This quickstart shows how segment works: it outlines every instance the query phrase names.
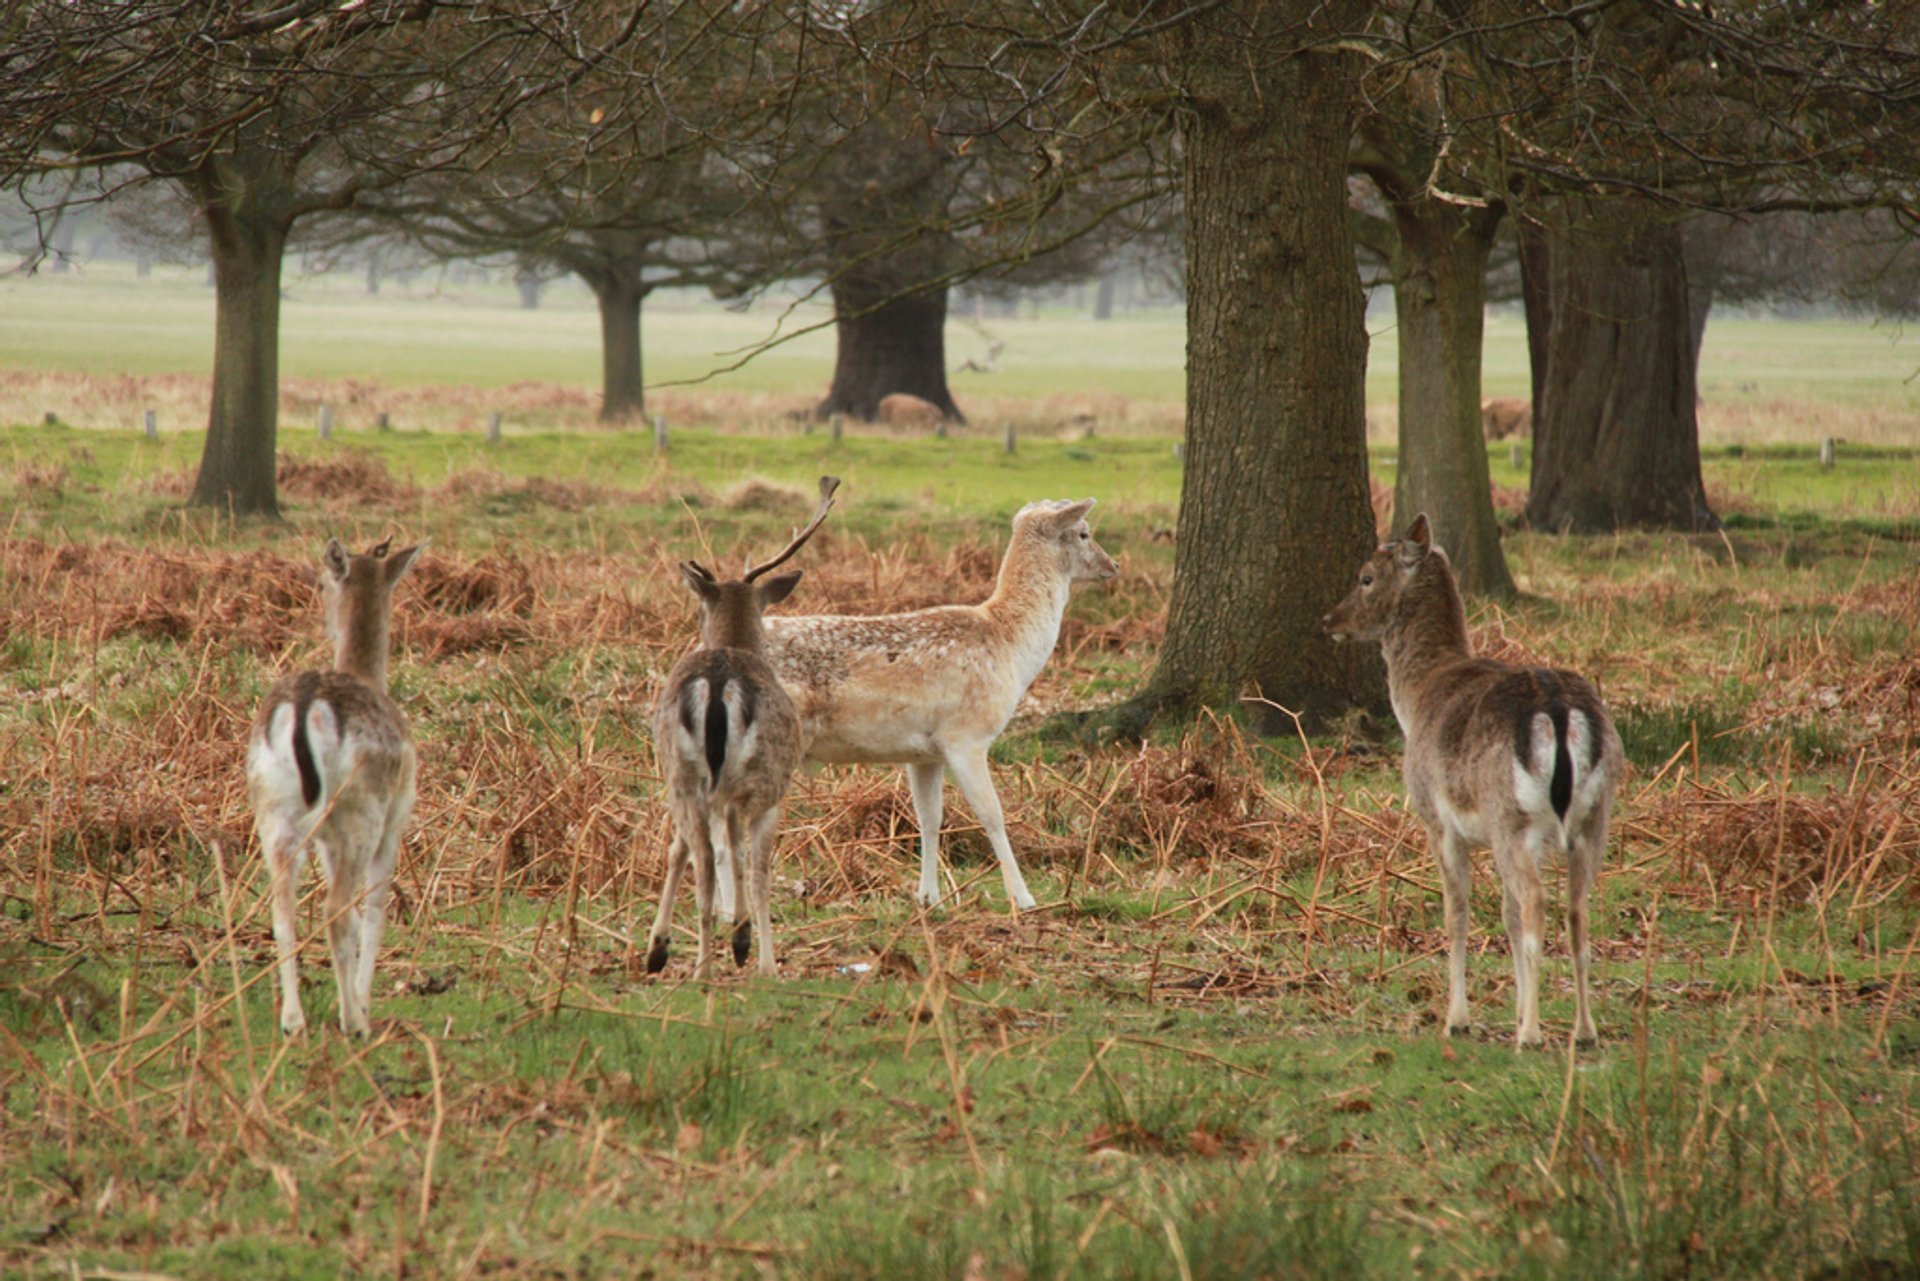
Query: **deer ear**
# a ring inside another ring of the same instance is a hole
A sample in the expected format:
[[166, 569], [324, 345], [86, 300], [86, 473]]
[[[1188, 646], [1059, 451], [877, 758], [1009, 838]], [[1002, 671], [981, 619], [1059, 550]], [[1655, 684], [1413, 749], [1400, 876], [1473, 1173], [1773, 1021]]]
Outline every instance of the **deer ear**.
[[1097, 501], [1093, 497], [1081, 500], [1067, 502], [1050, 513], [1049, 518], [1056, 528], [1063, 529], [1070, 528], [1084, 518]]
[[1431, 550], [1431, 534], [1429, 521], [1424, 512], [1415, 517], [1398, 544], [1398, 560], [1403, 566], [1417, 565]]
[[[386, 583], [390, 586], [396, 583], [409, 572], [418, 554], [426, 547], [428, 543], [424, 542], [403, 549], [383, 561], [382, 568]], [[383, 556], [386, 544], [381, 545]]]
[[680, 572], [689, 586], [703, 602], [717, 599], [719, 594], [718, 585], [712, 573], [698, 563], [689, 560], [681, 562], [679, 566]]
[[802, 579], [802, 571], [794, 570], [765, 579], [755, 586], [759, 602], [762, 608], [781, 602], [788, 597]]
[[323, 565], [330, 576], [336, 581], [344, 581], [348, 574], [349, 568], [348, 552], [337, 538], [329, 538], [323, 554]]
[[367, 555], [376, 559], [382, 559], [386, 557], [391, 547], [392, 540], [390, 536], [368, 550]]

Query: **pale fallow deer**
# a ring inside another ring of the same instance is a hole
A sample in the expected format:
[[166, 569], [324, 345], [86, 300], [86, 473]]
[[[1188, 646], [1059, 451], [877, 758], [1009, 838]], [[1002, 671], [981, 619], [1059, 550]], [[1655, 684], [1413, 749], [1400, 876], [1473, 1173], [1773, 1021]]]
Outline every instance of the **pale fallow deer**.
[[414, 805], [417, 755], [405, 716], [388, 694], [387, 672], [392, 591], [421, 550], [417, 545], [389, 555], [390, 539], [357, 556], [330, 538], [323, 554], [322, 582], [326, 625], [334, 650], [333, 670], [300, 672], [281, 678], [268, 693], [249, 735], [246, 769], [255, 824], [271, 878], [271, 904], [281, 986], [280, 1028], [291, 1037], [307, 1026], [299, 994], [295, 891], [309, 850], [317, 850], [327, 884], [326, 917], [343, 1032], [368, 1036], [372, 979], [403, 829]]
[[1524, 1046], [1543, 1042], [1537, 999], [1545, 908], [1542, 865], [1563, 857], [1568, 869], [1567, 925], [1575, 978], [1574, 1039], [1585, 1044], [1597, 1039], [1589, 1002], [1588, 900], [1605, 850], [1612, 795], [1624, 767], [1621, 740], [1594, 685], [1569, 670], [1523, 667], [1471, 655], [1462, 602], [1445, 552], [1432, 546], [1429, 522], [1423, 513], [1399, 540], [1383, 545], [1360, 569], [1357, 585], [1324, 620], [1335, 639], [1380, 642], [1386, 662], [1391, 700], [1406, 739], [1404, 769], [1410, 806], [1425, 828], [1439, 867], [1449, 944], [1448, 1033], [1463, 1033], [1469, 1026], [1466, 972], [1472, 849], [1490, 847], [1500, 879], [1516, 984], [1517, 1041]]
[[[669, 954], [672, 905], [687, 862], [694, 864], [698, 925], [695, 978], [710, 977], [715, 908], [725, 917], [735, 915], [735, 886], [743, 851], [746, 855], [744, 908], [750, 907], [762, 975], [775, 974], [769, 901], [772, 852], [781, 803], [803, 749], [800, 725], [791, 701], [764, 655], [764, 609], [788, 597], [801, 578], [799, 570], [761, 579], [796, 553], [813, 535], [830, 511], [838, 478], [821, 477], [819, 503], [810, 521], [775, 558], [748, 568], [739, 580], [724, 581], [694, 560], [681, 563], [681, 573], [700, 601], [700, 647], [682, 659], [671, 672], [654, 706], [653, 736], [675, 831], [646, 961], [649, 974], [663, 970]], [[749, 943], [745, 911], [736, 921], [731, 942], [736, 963], [745, 964]]]
[[989, 772], [988, 752], [1054, 649], [1073, 585], [1115, 577], [1118, 566], [1093, 540], [1086, 517], [1094, 499], [1030, 503], [1018, 512], [992, 595], [981, 604], [940, 606], [903, 613], [869, 616], [788, 616], [766, 620], [767, 657], [792, 696], [802, 724], [808, 761], [905, 765], [922, 841], [918, 901], [931, 907], [941, 899], [938, 847], [943, 808], [942, 771], [950, 772], [996, 853], [1009, 900], [1022, 911], [1036, 906], [1007, 839], [1003, 812]]

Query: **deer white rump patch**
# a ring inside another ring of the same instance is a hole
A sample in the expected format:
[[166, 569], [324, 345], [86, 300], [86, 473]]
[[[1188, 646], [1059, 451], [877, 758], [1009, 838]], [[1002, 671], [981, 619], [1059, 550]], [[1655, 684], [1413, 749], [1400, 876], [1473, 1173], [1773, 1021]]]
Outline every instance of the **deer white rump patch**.
[[1521, 810], [1529, 815], [1559, 820], [1552, 807], [1551, 786], [1556, 754], [1557, 736], [1550, 716], [1544, 712], [1538, 712], [1532, 718], [1529, 757], [1524, 761], [1516, 755], [1513, 770], [1516, 802]]

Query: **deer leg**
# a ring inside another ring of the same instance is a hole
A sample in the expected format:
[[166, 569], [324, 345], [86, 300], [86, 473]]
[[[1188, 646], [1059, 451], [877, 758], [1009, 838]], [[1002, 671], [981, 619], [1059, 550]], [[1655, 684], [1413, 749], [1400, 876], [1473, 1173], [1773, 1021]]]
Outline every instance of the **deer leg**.
[[1449, 998], [1445, 1026], [1448, 1035], [1465, 1034], [1471, 1025], [1466, 974], [1470, 919], [1471, 867], [1468, 846], [1445, 826], [1428, 827], [1429, 844], [1439, 865], [1445, 922], [1448, 935]]
[[943, 808], [943, 765], [938, 762], [917, 762], [906, 765], [917, 821], [920, 831], [921, 863], [917, 901], [927, 907], [937, 906], [941, 897], [940, 873], [938, 855]]
[[[751, 900], [753, 930], [759, 949], [758, 969], [761, 975], [771, 977], [777, 973], [773, 949], [770, 909], [770, 880], [771, 864], [779, 818], [778, 806], [768, 809], [753, 825], [750, 860], [747, 870], [749, 896]], [[736, 932], [736, 959], [744, 964], [740, 934]]]
[[1037, 906], [1020, 871], [1007, 837], [1002, 809], [991, 779], [986, 751], [984, 747], [949, 754], [947, 763], [963, 796], [981, 824], [998, 858], [1008, 897], [1017, 909], [1029, 910]]
[[[750, 953], [752, 914], [752, 883], [749, 878], [753, 852], [749, 842], [750, 836], [741, 810], [730, 806], [726, 821], [727, 833], [727, 858], [737, 890], [731, 921], [731, 948], [736, 967], [743, 967]], [[748, 867], [743, 868], [743, 859]]]
[[261, 843], [270, 874], [270, 893], [274, 935], [277, 949], [281, 996], [279, 1020], [281, 1031], [289, 1037], [302, 1035], [307, 1027], [298, 987], [297, 886], [302, 861], [300, 835], [294, 823], [280, 820], [261, 825]]
[[1544, 887], [1531, 849], [1522, 837], [1519, 849], [1496, 849], [1496, 859], [1503, 881], [1503, 909], [1515, 971], [1517, 1015], [1516, 1042], [1525, 1047], [1544, 1043], [1538, 1013], [1539, 968], [1544, 920]]
[[679, 889], [682, 878], [691, 857], [689, 845], [676, 831], [669, 848], [660, 900], [649, 938], [649, 947], [646, 959], [646, 969], [649, 974], [659, 973], [666, 965], [670, 949], [670, 932], [673, 903]]
[[357, 980], [360, 942], [360, 914], [356, 906], [361, 890], [362, 868], [349, 858], [324, 858], [328, 866], [328, 891], [325, 910], [338, 998], [339, 1020], [342, 1031], [348, 1035], [363, 1036], [369, 1031], [364, 1010], [360, 1006]]
[[403, 827], [411, 804], [392, 813], [380, 838], [368, 876], [365, 898], [358, 916], [359, 933], [357, 967], [355, 977], [358, 1007], [370, 1027], [372, 985], [395, 871]]
[[1575, 975], [1575, 1040], [1581, 1044], [1594, 1044], [1598, 1038], [1590, 1007], [1589, 978], [1590, 971], [1589, 898], [1606, 845], [1608, 816], [1604, 808], [1592, 815], [1571, 844], [1568, 865], [1569, 876], [1567, 917], [1569, 944]]
[[715, 909], [719, 918], [729, 920], [735, 916], [737, 900], [733, 835], [726, 808], [709, 812], [707, 820], [708, 843], [713, 853], [714, 865]]
[[694, 973], [695, 979], [703, 982], [710, 979], [715, 916], [715, 885], [716, 859], [709, 833], [704, 823], [694, 823], [689, 838], [695, 875], [695, 889], [697, 908], [697, 946]]

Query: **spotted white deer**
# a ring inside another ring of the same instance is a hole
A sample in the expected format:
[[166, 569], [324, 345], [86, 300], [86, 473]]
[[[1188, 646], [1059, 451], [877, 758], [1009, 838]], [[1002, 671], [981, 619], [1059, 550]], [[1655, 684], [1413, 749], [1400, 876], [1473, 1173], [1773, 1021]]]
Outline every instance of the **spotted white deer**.
[[1490, 847], [1501, 883], [1516, 986], [1518, 1043], [1542, 1043], [1537, 994], [1546, 898], [1540, 869], [1551, 858], [1564, 858], [1568, 871], [1567, 926], [1575, 973], [1575, 1039], [1585, 1044], [1597, 1038], [1589, 1001], [1588, 901], [1606, 845], [1612, 794], [1622, 771], [1623, 746], [1595, 686], [1569, 670], [1521, 667], [1472, 655], [1460, 596], [1445, 552], [1432, 546], [1429, 522], [1423, 513], [1399, 540], [1382, 546], [1360, 569], [1356, 586], [1324, 620], [1334, 638], [1382, 643], [1391, 699], [1406, 740], [1404, 768], [1410, 806], [1423, 824], [1439, 866], [1449, 942], [1449, 1034], [1469, 1028], [1466, 975], [1472, 849]]
[[330, 538], [324, 551], [321, 577], [327, 631], [335, 649], [333, 669], [287, 675], [272, 687], [251, 729], [246, 768], [256, 828], [271, 877], [271, 906], [281, 985], [280, 1027], [289, 1037], [304, 1033], [306, 1022], [299, 994], [295, 891], [309, 850], [317, 851], [328, 889], [325, 912], [338, 995], [339, 1026], [348, 1034], [368, 1036], [372, 979], [402, 833], [415, 801], [416, 750], [404, 715], [388, 694], [387, 672], [392, 591], [421, 551], [418, 545], [389, 555], [390, 539], [357, 556]]
[[[821, 477], [819, 502], [812, 519], [775, 558], [748, 568], [739, 580], [724, 581], [694, 560], [681, 563], [681, 573], [700, 601], [700, 646], [672, 669], [654, 707], [653, 735], [675, 831], [646, 961], [648, 973], [658, 973], [668, 961], [672, 906], [688, 861], [694, 866], [698, 924], [695, 978], [709, 979], [715, 914], [735, 916], [734, 888], [745, 852], [745, 893], [738, 903], [749, 910], [762, 975], [775, 974], [769, 895], [772, 851], [782, 800], [802, 752], [801, 726], [789, 697], [764, 656], [764, 610], [789, 596], [801, 578], [799, 570], [762, 579], [796, 553], [821, 525], [831, 508], [838, 478]], [[732, 947], [736, 964], [745, 964], [749, 946], [747, 912], [742, 909], [734, 924]]]
[[1076, 583], [1111, 579], [1118, 571], [1114, 561], [1094, 542], [1086, 517], [1095, 500], [1030, 503], [1018, 512], [993, 592], [985, 602], [874, 616], [790, 616], [766, 620], [767, 656], [794, 700], [807, 742], [807, 760], [824, 763], [902, 764], [906, 767], [921, 836], [920, 903], [934, 906], [942, 898], [937, 850], [943, 809], [942, 770], [950, 772], [997, 855], [1008, 898], [1022, 911], [1035, 906], [1007, 838], [1003, 812], [989, 772], [988, 752], [1055, 648], [1071, 589]]

